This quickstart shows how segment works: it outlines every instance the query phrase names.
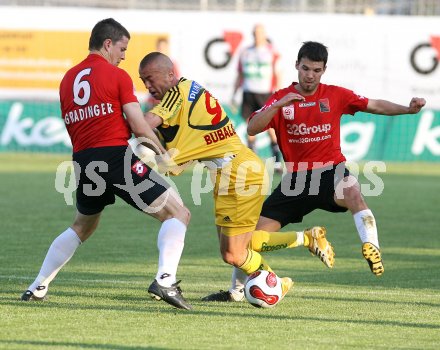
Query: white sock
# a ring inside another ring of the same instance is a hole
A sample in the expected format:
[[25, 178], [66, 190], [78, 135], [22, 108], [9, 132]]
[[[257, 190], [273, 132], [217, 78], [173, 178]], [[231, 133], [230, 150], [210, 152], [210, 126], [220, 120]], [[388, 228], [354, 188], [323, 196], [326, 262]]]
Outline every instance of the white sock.
[[297, 233], [297, 246], [299, 247], [304, 246], [304, 231], [299, 231], [295, 232]]
[[176, 282], [176, 274], [180, 259], [184, 246], [184, 242], [187, 226], [174, 217], [163, 222], [158, 234], [157, 244], [159, 251], [159, 260], [158, 271], [156, 277], [157, 282], [164, 287], [169, 287]]
[[243, 297], [244, 286], [247, 278], [247, 276], [241, 269], [234, 267], [233, 266], [233, 270], [231, 280], [231, 287], [229, 291], [232, 295], [233, 298], [237, 297], [238, 299], [242, 299]]
[[75, 252], [78, 246], [82, 243], [78, 236], [73, 229], [70, 227], [62, 233], [54, 240], [49, 248], [38, 275], [35, 281], [30, 285], [28, 289], [33, 292], [36, 297], [43, 297], [46, 295], [49, 283], [53, 280], [61, 268], [68, 262]]
[[362, 243], [370, 242], [379, 248], [378, 236], [375, 218], [374, 217], [370, 209], [365, 209], [354, 214], [353, 216], [358, 233]]

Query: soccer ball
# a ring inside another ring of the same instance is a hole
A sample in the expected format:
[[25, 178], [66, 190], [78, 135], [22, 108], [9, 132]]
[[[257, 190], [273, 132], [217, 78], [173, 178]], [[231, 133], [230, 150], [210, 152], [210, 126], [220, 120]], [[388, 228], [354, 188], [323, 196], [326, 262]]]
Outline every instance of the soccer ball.
[[245, 294], [246, 298], [251, 305], [261, 308], [271, 308], [278, 304], [278, 303], [282, 298], [282, 283], [280, 278], [275, 273], [264, 270], [259, 270], [248, 276], [245, 286]]

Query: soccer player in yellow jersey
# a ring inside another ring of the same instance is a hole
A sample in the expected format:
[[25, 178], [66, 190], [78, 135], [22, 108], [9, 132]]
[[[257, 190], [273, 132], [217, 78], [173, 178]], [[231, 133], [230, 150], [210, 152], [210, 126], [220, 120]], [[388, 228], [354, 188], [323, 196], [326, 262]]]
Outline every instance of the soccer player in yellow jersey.
[[[317, 227], [301, 232], [275, 232], [255, 231], [266, 192], [268, 177], [263, 163], [252, 151], [243, 144], [237, 135], [231, 122], [219, 102], [206, 90], [196, 82], [175, 76], [172, 62], [167, 55], [157, 52], [152, 52], [143, 58], [139, 67], [139, 75], [145, 86], [153, 97], [161, 102], [144, 115], [148, 123], [159, 131], [164, 141], [166, 150], [173, 150], [172, 159], [178, 166], [193, 161], [202, 161], [213, 173], [215, 178], [214, 185], [215, 218], [222, 257], [225, 262], [239, 268], [248, 275], [260, 269], [272, 271], [259, 252], [282, 248], [291, 248], [301, 245], [308, 247], [312, 254], [317, 256], [329, 267], [333, 267], [334, 255], [333, 249], [325, 237], [325, 229]], [[286, 276], [283, 280], [283, 297], [294, 283]]]

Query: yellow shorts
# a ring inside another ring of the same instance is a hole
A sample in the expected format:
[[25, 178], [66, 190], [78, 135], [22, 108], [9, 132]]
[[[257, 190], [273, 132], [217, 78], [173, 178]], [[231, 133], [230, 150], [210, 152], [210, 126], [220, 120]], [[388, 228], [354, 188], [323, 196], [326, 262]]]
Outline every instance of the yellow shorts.
[[215, 213], [216, 217], [215, 224], [221, 227], [221, 232], [228, 236], [233, 236], [249, 232], [254, 231], [259, 218], [263, 202], [268, 189], [269, 177], [266, 171], [264, 164], [259, 157], [248, 148], [244, 147], [236, 156], [233, 160], [217, 171], [214, 192]]

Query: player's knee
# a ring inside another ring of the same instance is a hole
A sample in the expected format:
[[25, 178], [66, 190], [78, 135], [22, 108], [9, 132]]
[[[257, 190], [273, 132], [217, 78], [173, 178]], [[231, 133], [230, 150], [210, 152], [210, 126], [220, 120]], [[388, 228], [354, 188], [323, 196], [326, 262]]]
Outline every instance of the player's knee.
[[175, 213], [173, 217], [179, 220], [185, 224], [187, 226], [188, 226], [191, 218], [191, 214], [188, 208], [182, 205], [180, 209]]
[[226, 252], [222, 253], [222, 258], [225, 263], [235, 266], [234, 263], [234, 258], [233, 254], [227, 253], [229, 252]]
[[164, 221], [172, 218], [176, 218], [187, 226], [189, 225], [191, 214], [189, 210], [186, 206], [178, 204], [179, 203], [173, 202], [175, 203], [167, 203], [163, 209], [158, 213], [157, 217], [160, 221]]
[[363, 200], [358, 186], [353, 186], [345, 188], [344, 187], [344, 192], [343, 190], [344, 197], [347, 201], [354, 202], [362, 201]]
[[222, 251], [222, 258], [225, 263], [238, 267], [242, 264], [242, 260], [240, 256], [230, 251]]
[[350, 175], [346, 177], [343, 180], [338, 183], [335, 189], [335, 195], [337, 199], [342, 200], [349, 200], [353, 198], [357, 195], [360, 195], [359, 185], [356, 178]]
[[366, 208], [366, 204], [364, 199], [358, 187], [354, 186], [352, 186], [344, 189], [344, 202], [346, 207], [353, 212]]
[[86, 241], [93, 233], [96, 230], [97, 224], [96, 222], [94, 225], [90, 226], [77, 224], [73, 224], [72, 227], [72, 228], [75, 232], [81, 241], [82, 242]]
[[183, 204], [183, 202], [178, 194], [170, 188], [155, 200], [152, 204], [152, 206], [159, 209], [153, 213], [148, 213], [153, 216], [162, 222], [169, 219], [173, 218], [177, 219], [188, 226], [191, 216], [189, 209]]
[[185, 224], [186, 225], [188, 225], [190, 220], [191, 215], [189, 210], [183, 203], [178, 201], [174, 198], [169, 198], [168, 202], [166, 206], [167, 210], [167, 218], [175, 218], [179, 220]]

